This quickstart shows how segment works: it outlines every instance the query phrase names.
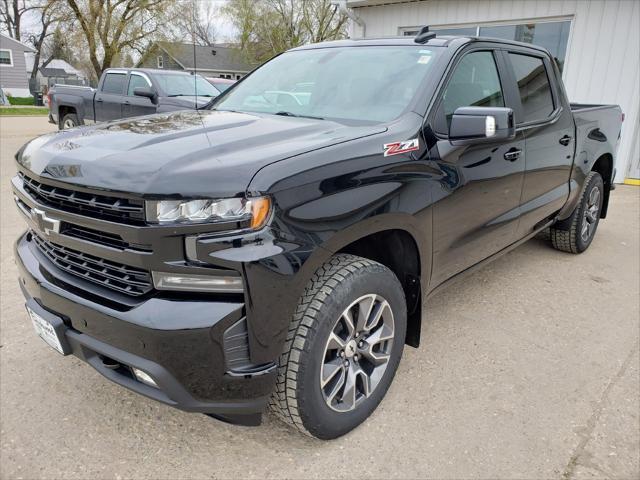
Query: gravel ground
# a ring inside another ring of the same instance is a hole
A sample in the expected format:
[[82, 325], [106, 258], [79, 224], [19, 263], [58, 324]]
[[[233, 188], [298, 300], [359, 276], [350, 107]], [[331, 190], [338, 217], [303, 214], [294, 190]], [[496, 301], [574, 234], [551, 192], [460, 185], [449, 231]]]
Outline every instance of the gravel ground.
[[14, 171], [13, 154], [28, 138], [53, 129], [43, 118], [0, 118], [1, 221], [0, 478], [389, 478], [640, 478], [640, 375], [639, 369], [640, 305], [640, 187], [620, 186], [613, 192], [609, 218], [602, 222], [591, 249], [579, 256], [554, 251], [540, 238], [529, 242], [431, 299], [425, 310], [421, 349], [407, 348], [395, 381], [382, 405], [364, 425], [339, 440], [324, 442], [304, 438], [267, 415], [261, 427], [251, 428], [226, 425], [205, 416], [181, 412], [121, 389], [75, 358], [61, 357], [37, 338], [27, 320], [13, 262], [12, 242], [25, 227], [12, 202], [9, 180]]

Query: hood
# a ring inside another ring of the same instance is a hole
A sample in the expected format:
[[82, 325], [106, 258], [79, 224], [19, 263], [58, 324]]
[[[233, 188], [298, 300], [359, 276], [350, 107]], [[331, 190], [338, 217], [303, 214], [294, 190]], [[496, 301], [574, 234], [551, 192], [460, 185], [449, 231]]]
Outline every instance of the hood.
[[185, 109], [189, 109], [200, 108], [204, 107], [210, 103], [212, 99], [211, 97], [195, 96], [178, 96], [176, 97], [161, 97], [159, 100], [159, 106], [161, 107], [164, 105], [169, 105], [173, 107], [179, 107]]
[[179, 111], [67, 130], [38, 137], [25, 146], [18, 160], [21, 165], [39, 176], [84, 186], [140, 194], [190, 196], [234, 196], [244, 192], [253, 176], [259, 169], [271, 163], [332, 145], [383, 132], [387, 129], [384, 125], [364, 126], [346, 126], [335, 122], [292, 117], [203, 110], [201, 111]]

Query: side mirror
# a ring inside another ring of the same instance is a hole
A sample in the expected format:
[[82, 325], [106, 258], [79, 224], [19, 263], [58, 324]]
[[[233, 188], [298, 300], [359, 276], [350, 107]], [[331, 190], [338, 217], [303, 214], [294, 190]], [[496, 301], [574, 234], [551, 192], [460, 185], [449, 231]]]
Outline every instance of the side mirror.
[[146, 97], [150, 99], [153, 103], [156, 103], [156, 92], [150, 88], [146, 87], [136, 87], [134, 90], [134, 95], [137, 96]]
[[514, 114], [512, 108], [498, 107], [459, 107], [455, 111], [452, 117], [449, 129], [449, 139], [452, 144], [463, 144], [489, 142], [511, 139], [515, 137], [515, 127]]

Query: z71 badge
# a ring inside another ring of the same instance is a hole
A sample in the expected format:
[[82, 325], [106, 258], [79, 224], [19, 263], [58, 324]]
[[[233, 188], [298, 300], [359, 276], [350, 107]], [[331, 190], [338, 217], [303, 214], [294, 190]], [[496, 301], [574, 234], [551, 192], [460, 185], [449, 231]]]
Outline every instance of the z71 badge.
[[384, 152], [384, 156], [390, 156], [409, 152], [414, 151], [419, 149], [419, 139], [415, 138], [410, 140], [399, 142], [388, 143], [383, 145]]

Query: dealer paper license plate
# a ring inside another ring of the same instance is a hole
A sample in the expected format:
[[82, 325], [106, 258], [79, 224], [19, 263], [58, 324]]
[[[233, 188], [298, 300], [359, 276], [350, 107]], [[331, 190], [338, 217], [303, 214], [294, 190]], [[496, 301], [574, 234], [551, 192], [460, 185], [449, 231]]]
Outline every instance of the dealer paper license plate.
[[36, 332], [47, 344], [62, 354], [64, 354], [60, 340], [52, 324], [28, 307], [26, 308], [31, 319]]

